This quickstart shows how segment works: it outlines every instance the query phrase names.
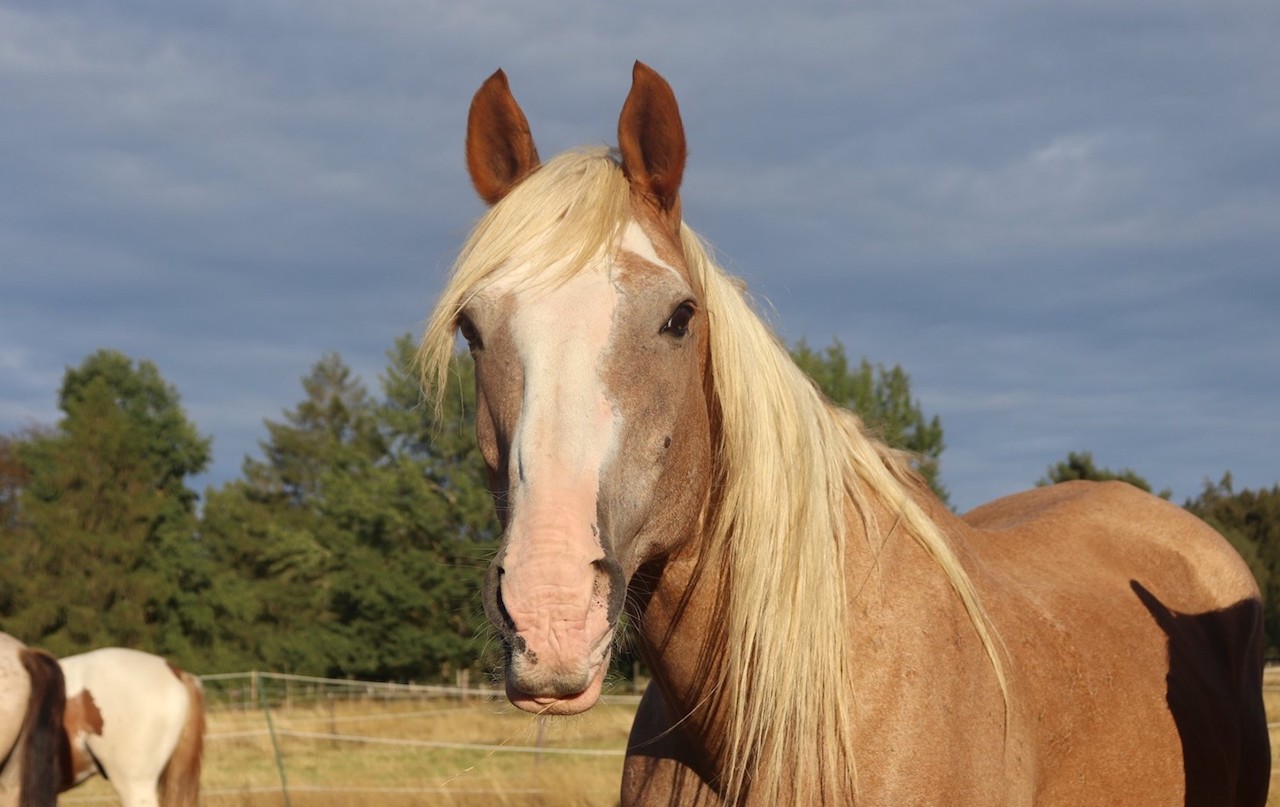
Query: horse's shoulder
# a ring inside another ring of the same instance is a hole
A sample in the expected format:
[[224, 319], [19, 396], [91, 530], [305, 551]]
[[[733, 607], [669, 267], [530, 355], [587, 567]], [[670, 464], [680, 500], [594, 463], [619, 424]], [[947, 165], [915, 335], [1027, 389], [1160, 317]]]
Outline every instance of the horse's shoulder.
[[678, 718], [672, 715], [656, 683], [651, 682], [641, 699], [629, 737], [621, 791], [621, 804], [627, 807], [643, 805], [718, 805], [722, 803], [719, 794], [707, 784], [698, 768], [696, 751], [689, 742]]

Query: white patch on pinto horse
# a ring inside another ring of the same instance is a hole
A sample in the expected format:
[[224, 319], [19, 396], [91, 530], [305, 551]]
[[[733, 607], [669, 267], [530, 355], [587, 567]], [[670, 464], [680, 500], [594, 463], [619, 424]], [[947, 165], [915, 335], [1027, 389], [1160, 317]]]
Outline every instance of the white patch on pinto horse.
[[[84, 759], [94, 759], [125, 805], [132, 807], [152, 807], [159, 804], [157, 786], [179, 743], [192, 710], [200, 707], [191, 703], [187, 688], [164, 659], [147, 653], [123, 648], [103, 648], [60, 659], [69, 699], [90, 692], [98, 714], [96, 730], [79, 733], [71, 742], [79, 744]], [[94, 771], [77, 771], [77, 781], [81, 781]]]

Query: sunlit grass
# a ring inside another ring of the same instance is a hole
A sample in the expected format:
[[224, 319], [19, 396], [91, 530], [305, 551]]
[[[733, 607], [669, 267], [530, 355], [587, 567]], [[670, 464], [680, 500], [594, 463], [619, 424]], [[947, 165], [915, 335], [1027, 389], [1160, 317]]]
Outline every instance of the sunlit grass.
[[[627, 734], [635, 711], [634, 698], [608, 700], [585, 714], [574, 718], [541, 719], [518, 711], [500, 700], [464, 703], [442, 699], [385, 700], [335, 699], [271, 710], [280, 745], [290, 804], [296, 807], [447, 805], [587, 805], [616, 805]], [[285, 804], [284, 792], [264, 714], [261, 709], [221, 708], [210, 711], [201, 802], [212, 807], [266, 807]], [[61, 797], [60, 804], [117, 803], [108, 783], [99, 778]], [[1280, 727], [1271, 728], [1273, 771], [1269, 807], [1280, 807]], [[1269, 675], [1263, 697], [1270, 720], [1280, 725], [1280, 670]], [[291, 736], [290, 731], [372, 738], [402, 745]], [[442, 748], [413, 745], [422, 741], [497, 746], [489, 749]], [[605, 756], [558, 754], [553, 748], [615, 752]]]
[[[520, 712], [501, 701], [461, 703], [445, 700], [345, 700], [272, 711], [291, 804], [298, 807], [358, 804], [395, 806], [432, 804], [612, 805], [617, 803], [625, 743], [635, 709], [634, 698], [621, 703], [608, 701], [576, 718], [543, 719]], [[210, 712], [202, 788], [204, 805], [284, 805], [283, 786], [262, 710], [216, 710]], [[68, 794], [59, 803], [70, 804], [113, 797], [108, 783], [96, 779]], [[428, 747], [429, 742], [484, 745], [492, 748]], [[292, 733], [339, 734], [346, 739], [299, 737]], [[606, 752], [603, 756], [557, 752], [565, 750]], [[377, 738], [373, 743], [350, 738]]]

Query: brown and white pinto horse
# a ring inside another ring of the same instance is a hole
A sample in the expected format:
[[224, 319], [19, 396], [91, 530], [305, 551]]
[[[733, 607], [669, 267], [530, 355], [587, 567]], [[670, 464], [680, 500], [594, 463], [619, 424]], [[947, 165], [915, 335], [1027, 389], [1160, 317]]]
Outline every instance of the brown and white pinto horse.
[[67, 698], [64, 724], [71, 758], [70, 773], [61, 784], [65, 791], [99, 772], [108, 779], [125, 807], [193, 807], [198, 804], [204, 730], [204, 695], [199, 679], [158, 656], [125, 648], [104, 648], [59, 660], [66, 679]]
[[512, 703], [533, 713], [571, 714], [589, 709], [600, 696], [619, 617], [626, 606], [652, 677], [633, 728], [622, 788], [624, 804], [1105, 805], [1263, 805], [1271, 763], [1261, 695], [1262, 645], [1260, 594], [1246, 566], [1222, 537], [1183, 510], [1126, 485], [1078, 483], [1040, 488], [955, 516], [921, 484], [905, 458], [867, 435], [857, 417], [826, 402], [753, 310], [739, 282], [724, 273], [682, 219], [680, 193], [686, 142], [674, 94], [661, 76], [638, 62], [618, 126], [619, 152], [577, 151], [541, 163], [527, 124], [501, 70], [484, 82], [471, 105], [465, 151], [472, 182], [490, 208], [465, 245], [425, 333], [420, 353], [430, 393], [444, 395], [456, 330], [466, 338], [476, 365], [477, 433], [505, 534], [485, 583], [485, 610], [506, 645], [506, 687]]
[[63, 676], [55, 659], [43, 651], [30, 648], [10, 635], [0, 632], [0, 807], [52, 807], [56, 804], [57, 786], [62, 776], [61, 720], [64, 701]]

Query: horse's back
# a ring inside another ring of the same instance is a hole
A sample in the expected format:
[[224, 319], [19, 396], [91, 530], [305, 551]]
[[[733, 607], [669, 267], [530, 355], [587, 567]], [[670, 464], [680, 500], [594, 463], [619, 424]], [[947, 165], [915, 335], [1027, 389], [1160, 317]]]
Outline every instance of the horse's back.
[[983, 505], [965, 514], [962, 519], [1007, 547], [1054, 554], [1070, 569], [1088, 561], [1101, 562], [1105, 569], [1156, 585], [1177, 587], [1176, 595], [1184, 611], [1200, 611], [1227, 606], [1259, 595], [1256, 583], [1242, 559], [1222, 536], [1186, 510], [1122, 482], [1072, 482], [1037, 488]]
[[[1022, 717], [1039, 765], [1040, 803], [1063, 803], [1119, 794], [1128, 804], [1263, 805], [1271, 768], [1269, 742], [1261, 698], [1262, 614], [1257, 585], [1244, 562], [1223, 537], [1186, 511], [1124, 483], [1066, 483], [1007, 497], [964, 514], [963, 520], [977, 530], [969, 537], [986, 581], [984, 597], [1017, 668], [1013, 696], [1027, 701]], [[1175, 794], [1162, 802], [1159, 793]]]
[[112, 780], [121, 775], [150, 778], [152, 788], [180, 736], [189, 706], [187, 690], [175, 669], [163, 658], [139, 651], [122, 648], [103, 648], [60, 660], [66, 679], [69, 698], [87, 692], [100, 716], [98, 730], [85, 738], [89, 748]]

